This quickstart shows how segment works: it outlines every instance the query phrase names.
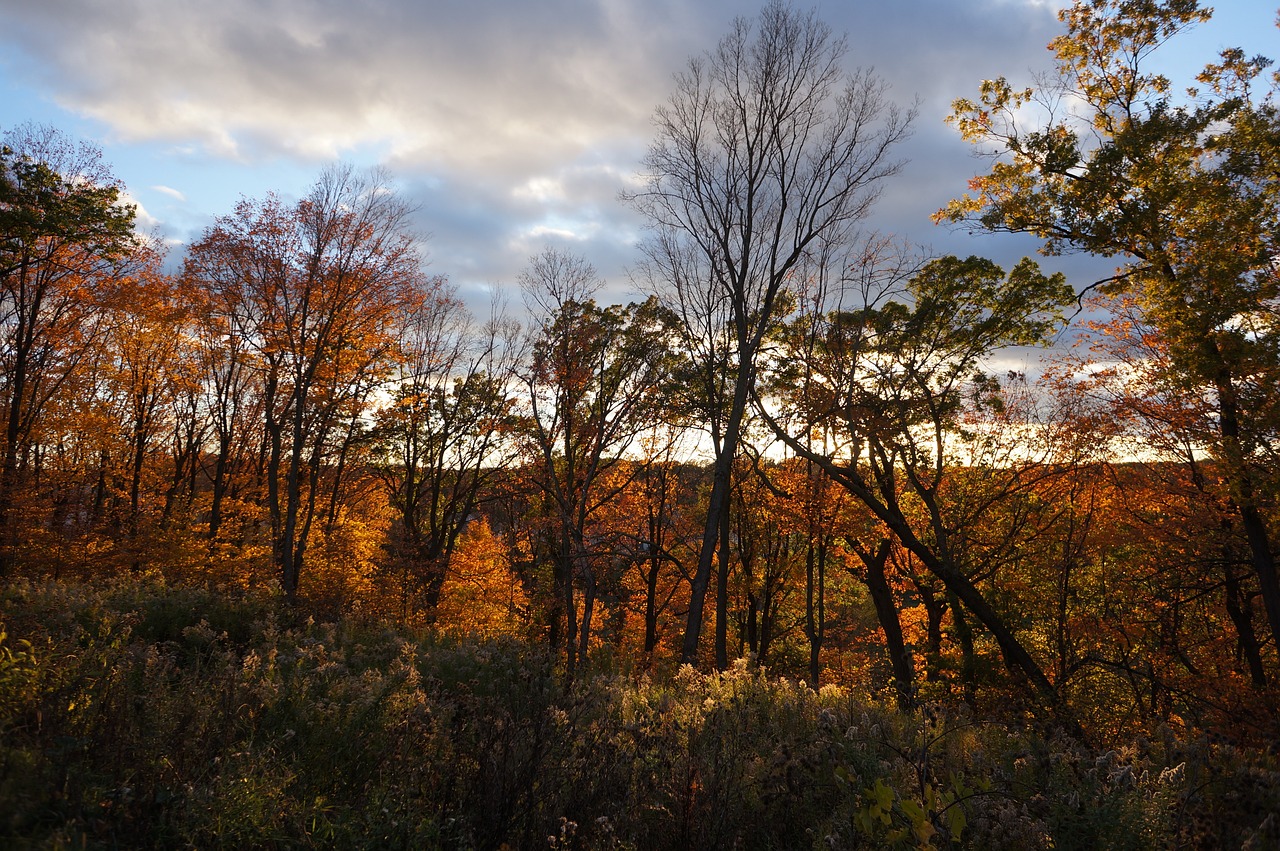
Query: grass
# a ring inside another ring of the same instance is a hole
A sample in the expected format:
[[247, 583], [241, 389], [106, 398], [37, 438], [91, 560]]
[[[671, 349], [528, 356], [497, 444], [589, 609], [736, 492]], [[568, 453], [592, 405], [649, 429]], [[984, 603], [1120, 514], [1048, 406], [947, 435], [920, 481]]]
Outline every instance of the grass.
[[1167, 730], [1100, 752], [1048, 730], [974, 717], [961, 708], [932, 704], [906, 716], [859, 695], [828, 686], [819, 692], [740, 662], [723, 674], [632, 675], [602, 666], [568, 685], [544, 647], [512, 639], [482, 641], [420, 634], [373, 622], [314, 622], [265, 593], [240, 595], [134, 579], [111, 587], [12, 582], [0, 594], [0, 845], [12, 848], [681, 848], [1271, 848], [1280, 838], [1280, 771], [1274, 755], [1208, 740], [1180, 741]]

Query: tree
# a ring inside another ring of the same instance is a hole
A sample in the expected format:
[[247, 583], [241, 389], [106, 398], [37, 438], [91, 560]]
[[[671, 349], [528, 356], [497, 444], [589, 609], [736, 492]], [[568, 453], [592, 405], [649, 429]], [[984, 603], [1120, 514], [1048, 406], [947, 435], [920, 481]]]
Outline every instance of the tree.
[[484, 488], [515, 455], [511, 438], [514, 403], [509, 390], [519, 356], [516, 325], [497, 316], [478, 327], [464, 307], [442, 283], [405, 321], [388, 403], [378, 411], [375, 433], [379, 472], [397, 516], [391, 547], [398, 564], [422, 586], [426, 616], [433, 620], [456, 544], [481, 499]]
[[[201, 391], [199, 406], [207, 419], [213, 446], [210, 477], [211, 488], [207, 532], [210, 553], [215, 551], [226, 519], [228, 501], [235, 498], [258, 447], [253, 441], [255, 424], [263, 420], [264, 389], [262, 372], [254, 355], [251, 320], [237, 287], [220, 287], [213, 283], [219, 273], [215, 255], [192, 251], [185, 266], [184, 289], [193, 303], [194, 338]], [[203, 269], [206, 258], [215, 264]]]
[[[1265, 516], [1280, 424], [1274, 390], [1280, 380], [1280, 280], [1274, 260], [1280, 250], [1280, 119], [1273, 87], [1260, 94], [1257, 84], [1269, 61], [1228, 48], [1197, 77], [1202, 86], [1179, 102], [1168, 79], [1148, 69], [1149, 57], [1158, 47], [1211, 14], [1192, 0], [1080, 0], [1059, 14], [1068, 31], [1051, 42], [1057, 73], [1037, 89], [1017, 89], [1004, 79], [983, 82], [978, 100], [956, 100], [951, 119], [967, 140], [986, 147], [995, 160], [989, 173], [971, 180], [972, 192], [938, 213], [939, 220], [966, 222], [991, 231], [1030, 233], [1044, 239], [1044, 252], [1080, 251], [1123, 260], [1115, 275], [1101, 284], [1107, 293], [1131, 295], [1168, 353], [1168, 379], [1211, 400], [1214, 429], [1208, 441], [1246, 538], [1276, 646], [1280, 646], [1280, 588], [1271, 536]], [[1031, 128], [1023, 125], [1037, 104], [1043, 107]]]
[[738, 621], [740, 654], [748, 651], [761, 663], [770, 662], [773, 648], [783, 643], [802, 621], [794, 602], [799, 595], [797, 575], [800, 571], [807, 537], [802, 509], [798, 511], [774, 479], [790, 478], [777, 469], [764, 470], [763, 466], [740, 458], [732, 496], [731, 533], [735, 546], [733, 595], [731, 599], [738, 611], [729, 616]]
[[310, 193], [294, 206], [271, 197], [262, 202], [242, 201], [232, 215], [220, 219], [189, 252], [187, 275], [205, 287], [252, 350], [261, 376], [267, 460], [265, 474], [275, 562], [287, 597], [294, 599], [327, 465], [337, 475], [369, 397], [390, 366], [401, 318], [414, 312], [425, 290], [421, 259], [410, 225], [411, 208], [389, 187], [385, 174], [360, 174], [345, 166], [324, 172]]
[[901, 711], [908, 711], [914, 704], [913, 686], [914, 674], [912, 662], [906, 646], [900, 615], [886, 571], [886, 566], [890, 560], [892, 541], [889, 537], [879, 537], [872, 550], [866, 542], [850, 535], [845, 542], [858, 558], [863, 567], [861, 574], [850, 566], [849, 571], [866, 585], [876, 612], [877, 619], [884, 636], [886, 651], [890, 660], [896, 706]]
[[907, 133], [914, 111], [903, 112], [886, 99], [886, 84], [869, 72], [846, 73], [841, 66], [848, 46], [812, 14], [800, 14], [776, 0], [765, 7], [756, 21], [739, 18], [717, 48], [679, 74], [669, 104], [656, 110], [657, 137], [643, 162], [645, 187], [628, 198], [649, 219], [653, 234], [647, 245], [647, 274], [681, 320], [684, 346], [711, 369], [700, 388], [714, 442], [714, 475], [683, 645], [684, 661], [695, 661], [702, 628], [703, 605], [716, 549], [729, 510], [732, 474], [761, 344], [784, 310], [787, 282], [806, 254], [824, 246], [841, 246], [869, 209], [883, 181], [899, 169], [889, 152]]
[[[665, 377], [667, 357], [655, 303], [599, 308], [591, 297], [602, 284], [593, 267], [581, 259], [550, 249], [535, 257], [521, 279], [532, 320], [529, 359], [520, 376], [527, 405], [522, 429], [531, 461], [531, 474], [546, 502], [556, 600], [559, 611], [553, 621], [553, 639], [562, 620], [569, 673], [588, 648], [599, 573], [593, 562], [604, 553], [593, 553], [588, 541], [588, 525], [602, 505], [623, 491], [638, 468], [633, 466], [627, 476], [608, 478], [630, 446], [658, 420], [654, 391]], [[581, 584], [583, 593], [581, 621], [576, 620], [575, 583]]]
[[677, 628], [684, 619], [676, 608], [689, 579], [689, 566], [696, 555], [696, 544], [700, 523], [699, 484], [703, 469], [698, 465], [678, 460], [680, 430], [663, 424], [640, 441], [641, 458], [628, 463], [638, 467], [626, 473], [632, 481], [625, 491], [601, 507], [601, 525], [609, 529], [629, 570], [622, 579], [622, 599], [630, 604], [630, 611], [643, 626], [643, 638], [635, 644], [647, 661], [652, 661], [666, 633]]
[[99, 301], [128, 261], [138, 243], [133, 231], [134, 207], [119, 204], [120, 185], [101, 161], [100, 151], [90, 145], [71, 141], [52, 128], [26, 125], [6, 134], [0, 152], [0, 399], [4, 427], [0, 479], [0, 575], [8, 571], [15, 541], [14, 503], [37, 426], [48, 403], [80, 365], [95, 340]]
[[[179, 297], [176, 282], [160, 270], [161, 256], [152, 252], [148, 259], [122, 282], [112, 304], [106, 331], [106, 351], [102, 359], [103, 392], [93, 403], [115, 411], [119, 434], [125, 447], [124, 477], [127, 481], [128, 510], [123, 526], [130, 538], [138, 538], [142, 521], [143, 477], [148, 458], [156, 453], [161, 438], [173, 436], [179, 456], [173, 476], [180, 482], [196, 451], [194, 436], [181, 441], [176, 406], [192, 376], [187, 348], [188, 308]], [[198, 431], [196, 423], [188, 422], [185, 428]]]
[[1203, 447], [1213, 444], [1217, 414], [1212, 398], [1177, 379], [1164, 338], [1147, 323], [1145, 315], [1132, 296], [1096, 297], [1088, 303], [1107, 319], [1089, 322], [1089, 356], [1068, 359], [1054, 371], [1063, 393], [1078, 398], [1111, 423], [1111, 443], [1132, 460], [1126, 465], [1146, 471], [1145, 476], [1126, 476], [1123, 481], [1133, 486], [1124, 490], [1160, 492], [1160, 499], [1134, 498], [1125, 515], [1135, 526], [1146, 526], [1138, 537], [1155, 542], [1171, 562], [1175, 553], [1184, 553], [1189, 569], [1181, 579], [1205, 597], [1223, 598], [1254, 688], [1263, 689], [1268, 684], [1262, 648], [1251, 609], [1259, 594], [1246, 537], [1241, 534], [1238, 512], [1220, 482], [1213, 459], [1206, 458]]
[[480, 518], [471, 523], [459, 534], [441, 596], [438, 612], [433, 612], [433, 623], [444, 632], [452, 630], [471, 637], [491, 638], [497, 636], [523, 634], [523, 614], [529, 607], [519, 580], [511, 570], [502, 547], [484, 519]]
[[[979, 369], [985, 358], [1003, 347], [1041, 343], [1061, 319], [1060, 310], [1073, 296], [1061, 275], [1045, 277], [1031, 260], [1024, 260], [1007, 275], [995, 263], [979, 258], [944, 257], [929, 263], [907, 281], [906, 292], [867, 292], [864, 306], [800, 318], [791, 327], [769, 385], [781, 408], [795, 413], [783, 419], [758, 403], [759, 413], [793, 452], [814, 464], [863, 503], [994, 637], [1010, 667], [1024, 674], [1049, 706], [1060, 709], [1058, 692], [1027, 648], [981, 590], [975, 574], [982, 560], [968, 558], [964, 535], [968, 518], [956, 518], [947, 490], [950, 473], [963, 458], [957, 451], [965, 411], [998, 405], [999, 384]], [[820, 452], [809, 438], [815, 431], [830, 437]], [[883, 564], [868, 546], [866, 559]]]

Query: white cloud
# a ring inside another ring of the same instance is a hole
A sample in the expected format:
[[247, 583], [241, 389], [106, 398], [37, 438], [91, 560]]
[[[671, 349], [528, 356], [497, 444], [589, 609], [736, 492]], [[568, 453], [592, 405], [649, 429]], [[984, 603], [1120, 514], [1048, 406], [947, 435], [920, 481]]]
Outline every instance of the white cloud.
[[562, 183], [558, 179], [542, 176], [530, 178], [524, 185], [512, 189], [512, 197], [537, 203], [560, 202], [565, 200], [565, 191]]
[[162, 226], [162, 222], [150, 214], [137, 198], [125, 190], [119, 194], [119, 203], [128, 206], [133, 206], [135, 216], [134, 220], [135, 230], [143, 232], [154, 232]]
[[162, 185], [153, 185], [151, 189], [181, 202], [186, 202], [187, 198], [182, 192], [174, 188]]
[[516, 241], [516, 246], [526, 251], [535, 250], [538, 244], [546, 242], [564, 241], [573, 242], [581, 242], [586, 238], [571, 228], [550, 226], [552, 225], [537, 225], [529, 230], [524, 238]]

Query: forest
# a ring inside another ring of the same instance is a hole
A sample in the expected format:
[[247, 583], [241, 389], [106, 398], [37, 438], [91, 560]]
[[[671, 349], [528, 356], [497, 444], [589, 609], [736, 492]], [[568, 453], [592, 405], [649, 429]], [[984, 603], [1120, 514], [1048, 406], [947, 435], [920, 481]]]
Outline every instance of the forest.
[[[774, 1], [677, 74], [634, 185], [619, 197], [649, 222], [633, 270], [644, 296], [629, 305], [598, 303], [606, 283], [585, 258], [551, 246], [530, 259], [517, 284], [520, 304], [474, 316], [445, 276], [428, 272], [412, 206], [386, 172], [330, 165], [302, 199], [244, 198], [175, 258], [143, 232], [97, 147], [32, 123], [5, 132], [0, 157], [0, 842], [8, 847], [889, 848], [1278, 848], [1280, 840], [1280, 193], [1280, 78], [1267, 59], [1224, 49], [1184, 92], [1150, 69], [1153, 53], [1211, 15], [1194, 0], [1074, 0], [1034, 87], [982, 80], [947, 120], [985, 158], [937, 223], [1038, 238], [1045, 263], [1070, 252], [1114, 260], [1105, 281], [1071, 281], [1028, 258], [1007, 269], [983, 257], [936, 256], [876, 228], [876, 198], [893, 191], [901, 144], [919, 117], [872, 72], [846, 70], [848, 45], [816, 16]], [[997, 368], [1002, 353], [1032, 350], [1035, 372]]]

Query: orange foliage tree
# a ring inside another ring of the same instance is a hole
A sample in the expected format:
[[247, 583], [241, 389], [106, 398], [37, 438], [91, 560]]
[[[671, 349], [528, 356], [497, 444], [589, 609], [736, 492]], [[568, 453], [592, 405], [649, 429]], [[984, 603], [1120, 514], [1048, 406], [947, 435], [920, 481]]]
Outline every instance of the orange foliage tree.
[[378, 409], [373, 437], [376, 468], [395, 515], [388, 547], [392, 575], [403, 585], [402, 600], [420, 593], [424, 617], [430, 622], [447, 579], [458, 538], [488, 494], [491, 483], [514, 458], [512, 381], [520, 354], [515, 323], [496, 316], [479, 326], [457, 298], [440, 282], [406, 319], [397, 346], [396, 365], [388, 383], [388, 401]]
[[33, 482], [42, 422], [54, 399], [94, 353], [103, 324], [102, 296], [113, 292], [116, 281], [132, 260], [138, 241], [133, 234], [134, 208], [119, 203], [121, 187], [92, 146], [75, 143], [52, 128], [27, 125], [5, 134], [0, 152], [0, 285], [0, 415], [3, 419], [3, 445], [0, 454], [0, 575], [12, 566], [19, 535], [18, 513], [34, 513], [34, 506], [19, 505], [25, 486]]
[[366, 404], [392, 363], [400, 318], [412, 313], [422, 298], [425, 282], [416, 241], [410, 228], [408, 205], [389, 189], [384, 175], [338, 167], [325, 172], [310, 193], [294, 206], [272, 197], [260, 202], [242, 201], [232, 215], [221, 218], [189, 251], [185, 277], [208, 292], [210, 309], [227, 311], [220, 323], [241, 340], [261, 383], [265, 455], [263, 470], [274, 560], [286, 597], [295, 598], [313, 524], [332, 514], [344, 465]]
[[[666, 375], [667, 355], [655, 303], [600, 309], [591, 298], [602, 284], [593, 267], [579, 259], [549, 249], [535, 258], [521, 278], [532, 319], [528, 360], [519, 373], [525, 405], [521, 418], [521, 437], [529, 463], [528, 474], [542, 501], [543, 553], [551, 561], [556, 611], [552, 621], [553, 644], [563, 644], [569, 673], [589, 647], [600, 576], [613, 558], [609, 546], [588, 539], [591, 523], [599, 509], [624, 489], [631, 475], [614, 476], [623, 455], [657, 419], [661, 411], [655, 391]], [[578, 587], [583, 595], [580, 619], [575, 598]]]

